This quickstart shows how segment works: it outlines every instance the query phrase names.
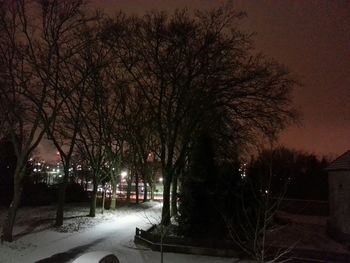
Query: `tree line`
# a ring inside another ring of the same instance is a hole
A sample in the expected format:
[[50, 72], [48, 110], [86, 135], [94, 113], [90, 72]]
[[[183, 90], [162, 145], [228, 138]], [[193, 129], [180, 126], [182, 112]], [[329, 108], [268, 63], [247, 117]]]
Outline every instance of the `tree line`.
[[287, 69], [275, 61], [255, 52], [251, 35], [239, 29], [239, 21], [244, 17], [244, 13], [235, 11], [230, 5], [204, 11], [177, 10], [171, 13], [153, 11], [141, 16], [134, 16], [119, 12], [113, 16], [108, 16], [102, 12], [89, 9], [83, 0], [1, 0], [0, 5], [0, 111], [1, 135], [11, 139], [17, 161], [14, 176], [14, 193], [3, 228], [2, 240], [12, 241], [12, 231], [21, 196], [26, 165], [28, 160], [43, 138], [50, 139], [59, 153], [64, 170], [58, 202], [55, 224], [59, 226], [63, 224], [65, 194], [73, 155], [78, 152], [93, 170], [93, 194], [91, 199], [90, 216], [95, 216], [97, 186], [106, 175], [112, 183], [115, 195], [116, 179], [123, 164], [127, 163], [135, 175], [142, 177], [146, 185], [149, 169], [147, 159], [150, 152], [159, 161], [163, 178], [163, 194], [162, 225], [169, 225], [171, 216], [177, 213], [177, 196], [178, 180], [186, 174], [197, 139], [209, 132], [218, 144], [216, 150], [221, 152], [221, 158], [230, 159], [240, 151], [267, 138], [274, 139], [280, 130], [295, 120], [296, 115], [292, 105], [291, 93], [296, 82]]

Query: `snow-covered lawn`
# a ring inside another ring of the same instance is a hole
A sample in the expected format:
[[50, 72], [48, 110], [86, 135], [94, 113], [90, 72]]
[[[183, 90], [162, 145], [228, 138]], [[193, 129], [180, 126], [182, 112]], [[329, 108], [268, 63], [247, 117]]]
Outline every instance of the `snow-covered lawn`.
[[[0, 263], [13, 262], [70, 262], [83, 253], [99, 250], [107, 250], [115, 253], [118, 257], [121, 263], [129, 263], [160, 262], [160, 253], [152, 251], [150, 249], [134, 244], [133, 239], [135, 232], [135, 227], [145, 228], [149, 227], [150, 223], [155, 223], [160, 216], [161, 207], [161, 203], [152, 203], [131, 208], [123, 207], [115, 211], [106, 211], [103, 215], [99, 213], [95, 218], [86, 217], [89, 208], [82, 206], [68, 206], [65, 215], [66, 219], [63, 226], [57, 229], [52, 226], [55, 214], [55, 209], [51, 206], [36, 208], [23, 208], [19, 211], [14, 232], [15, 236], [15, 241], [11, 243], [5, 243], [0, 245]], [[166, 253], [164, 256], [164, 263], [181, 262], [221, 263], [228, 262], [240, 262], [236, 259], [220, 258], [192, 255]], [[5, 210], [0, 210], [0, 220], [2, 221], [5, 215]]]
[[333, 253], [350, 254], [349, 248], [347, 244], [340, 243], [332, 239], [327, 233], [327, 221], [328, 217], [322, 216], [312, 216], [291, 214], [286, 212], [279, 211], [276, 216], [280, 221], [284, 223], [268, 234], [268, 241], [270, 245], [287, 248], [292, 247], [298, 249], [304, 249], [316, 251], [325, 251]]

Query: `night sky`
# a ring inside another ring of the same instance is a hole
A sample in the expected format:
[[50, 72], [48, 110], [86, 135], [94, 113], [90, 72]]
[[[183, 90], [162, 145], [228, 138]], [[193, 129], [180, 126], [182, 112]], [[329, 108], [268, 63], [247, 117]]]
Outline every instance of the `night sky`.
[[[242, 27], [247, 30], [256, 33], [255, 39], [256, 49], [286, 65], [298, 78], [302, 85], [295, 90], [295, 104], [300, 110], [302, 114], [302, 124], [298, 127], [291, 127], [282, 134], [280, 142], [290, 147], [320, 154], [333, 155], [339, 154], [350, 148], [350, 1], [250, 1], [242, 0], [233, 2], [237, 10], [247, 11], [248, 17], [242, 21]], [[208, 1], [203, 0], [191, 1], [167, 0], [141, 0], [137, 1], [127, 0], [95, 0], [94, 6], [98, 6], [107, 10], [120, 9], [134, 13], [141, 13], [151, 9], [164, 9], [171, 10], [182, 7], [197, 8], [205, 8], [218, 5], [224, 1], [216, 0]]]
[[[289, 147], [322, 155], [336, 156], [350, 148], [350, 1], [256, 1], [238, 0], [233, 2], [237, 10], [246, 11], [249, 16], [241, 22], [242, 28], [251, 32], [256, 32], [255, 41], [256, 49], [286, 65], [303, 85], [294, 91], [295, 104], [302, 114], [302, 121], [301, 126], [295, 126], [288, 129], [281, 136], [280, 143]], [[216, 6], [225, 1], [215, 0], [198, 0], [194, 1], [178, 0], [95, 0], [90, 3], [91, 8], [96, 7], [102, 8], [109, 13], [121, 9], [129, 13], [142, 13], [149, 10], [156, 9], [172, 10], [183, 7], [194, 8], [207, 8]]]

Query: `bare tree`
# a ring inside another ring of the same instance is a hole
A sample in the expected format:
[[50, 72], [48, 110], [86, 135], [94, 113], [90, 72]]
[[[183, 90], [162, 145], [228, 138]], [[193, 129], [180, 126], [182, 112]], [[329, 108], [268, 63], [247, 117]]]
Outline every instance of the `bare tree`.
[[83, 60], [87, 47], [88, 49], [86, 35], [89, 29], [88, 24], [96, 20], [96, 16], [88, 16], [83, 13], [84, 2], [80, 0], [70, 1], [59, 1], [54, 0], [40, 2], [41, 11], [44, 48], [52, 50], [53, 69], [50, 68], [51, 64], [45, 65], [44, 69], [47, 74], [46, 79], [53, 91], [50, 95], [50, 110], [56, 113], [55, 120], [51, 121], [50, 116], [44, 114], [44, 128], [48, 137], [53, 143], [59, 152], [64, 171], [64, 175], [60, 186], [55, 225], [59, 226], [63, 224], [63, 214], [64, 208], [66, 187], [68, 182], [71, 159], [73, 154], [83, 116], [82, 111], [84, 103], [86, 99], [86, 91], [88, 87], [87, 79], [92, 74], [91, 69], [91, 65]]
[[[139, 90], [130, 88], [127, 97], [127, 109], [125, 113], [127, 136], [126, 138], [134, 155], [134, 165], [136, 173], [142, 177], [144, 192], [143, 201], [146, 202], [148, 198], [148, 190], [147, 186], [150, 176], [150, 165], [148, 161], [149, 155], [152, 151], [155, 151], [157, 145], [157, 141], [152, 130], [152, 115], [149, 114], [147, 104], [142, 100], [143, 96], [142, 92]], [[137, 185], [140, 178], [135, 180]]]
[[[29, 156], [40, 142], [45, 133], [42, 127], [45, 119], [47, 124], [51, 123], [56, 117], [57, 107], [51, 107], [50, 95], [55, 92], [48, 76], [54, 73], [56, 68], [55, 49], [56, 45], [47, 41], [48, 32], [44, 22], [48, 19], [58, 19], [58, 9], [48, 9], [48, 0], [37, 3], [33, 1], [18, 0], [14, 1], [1, 1], [0, 16], [0, 29], [2, 37], [0, 42], [0, 56], [1, 64], [4, 65], [3, 77], [5, 81], [4, 89], [1, 89], [1, 105], [3, 112], [7, 112], [6, 119], [8, 130], [16, 153], [17, 161], [15, 174], [14, 193], [13, 199], [9, 209], [7, 218], [4, 222], [2, 240], [12, 241], [12, 232], [17, 209], [21, 198], [23, 177]], [[64, 16], [64, 20], [61, 25], [68, 21], [74, 14], [70, 13]], [[55, 37], [55, 43], [60, 40], [63, 34]]]
[[[216, 108], [225, 108], [240, 126], [244, 126], [252, 132], [265, 132], [282, 128], [293, 115], [290, 105], [290, 92], [295, 83], [288, 71], [276, 63], [265, 59], [262, 55], [254, 56], [250, 53], [251, 45], [250, 36], [237, 29], [237, 21], [242, 17], [242, 13], [235, 12], [232, 8], [225, 6], [211, 11], [197, 12], [192, 16], [186, 11], [177, 11], [170, 17], [165, 13], [156, 12], [150, 13], [141, 18], [133, 18], [129, 20], [129, 34], [117, 42], [121, 59], [135, 87], [141, 90], [153, 121], [152, 126], [159, 142], [159, 149], [157, 153], [161, 161], [164, 187], [163, 198], [162, 224], [170, 224], [170, 191], [173, 178], [177, 168], [182, 164], [192, 139], [201, 124], [210, 117], [210, 113]], [[115, 27], [116, 32], [120, 32], [120, 27]]]
[[[56, 224], [61, 226], [63, 219], [63, 209], [65, 186], [68, 179], [70, 159], [72, 155], [81, 116], [79, 112], [84, 96], [84, 81], [88, 72], [79, 65], [79, 53], [84, 45], [81, 35], [84, 31], [86, 23], [91, 19], [84, 16], [82, 9], [84, 4], [82, 0], [66, 1], [49, 0], [41, 1], [17, 0], [19, 1], [4, 1], [4, 11], [1, 20], [1, 30], [5, 32], [6, 37], [2, 43], [2, 58], [6, 61], [8, 78], [12, 84], [12, 94], [16, 95], [16, 99], [12, 100], [16, 105], [17, 117], [16, 123], [20, 125], [20, 130], [27, 132], [28, 136], [23, 133], [13, 136], [15, 144], [21, 145], [15, 147], [21, 150], [18, 168], [20, 174], [30, 153], [38, 144], [45, 133], [52, 140], [59, 152], [64, 168], [64, 177], [60, 193]], [[20, 193], [20, 176], [18, 176], [14, 199], [19, 201]], [[13, 225], [14, 215], [10, 215], [8, 225]], [[73, 124], [65, 129], [65, 123]], [[20, 116], [18, 110], [24, 111]], [[12, 230], [12, 226], [5, 229]], [[20, 95], [23, 99], [19, 100]]]
[[[95, 216], [97, 187], [103, 177], [107, 177], [115, 185], [117, 172], [120, 168], [118, 163], [119, 152], [121, 148], [121, 140], [120, 119], [120, 90], [122, 87], [115, 78], [115, 73], [111, 78], [111, 73], [116, 70], [113, 56], [111, 55], [110, 50], [107, 46], [103, 45], [98, 32], [102, 32], [96, 27], [93, 31], [97, 32], [95, 44], [91, 38], [88, 42], [91, 46], [88, 51], [89, 53], [85, 59], [91, 63], [94, 67], [93, 72], [89, 78], [89, 87], [87, 91], [88, 102], [84, 104], [82, 111], [83, 113], [83, 119], [78, 139], [80, 147], [79, 148], [84, 154], [88, 160], [93, 171], [93, 189], [90, 208], [90, 216]], [[117, 189], [114, 185], [113, 192]]]
[[[8, 128], [9, 123], [7, 121], [7, 116], [9, 115], [8, 108], [4, 107], [2, 107], [0, 113], [0, 138], [6, 137], [6, 136], [8, 133]], [[1, 67], [0, 65], [0, 89], [1, 93], [0, 94], [0, 100], [1, 104], [5, 99], [5, 96], [8, 91], [9, 91], [7, 87], [8, 84], [6, 80], [6, 69], [5, 71], [6, 66], [2, 65]], [[1, 57], [1, 62], [4, 62], [4, 60], [2, 56]], [[3, 46], [4, 45], [0, 46], [3, 47]], [[4, 53], [0, 54], [3, 55], [3, 54]]]

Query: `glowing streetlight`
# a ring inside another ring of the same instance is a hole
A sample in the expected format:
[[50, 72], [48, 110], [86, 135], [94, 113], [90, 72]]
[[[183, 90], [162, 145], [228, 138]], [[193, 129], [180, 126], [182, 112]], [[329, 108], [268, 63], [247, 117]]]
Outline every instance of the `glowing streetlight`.
[[122, 171], [121, 174], [122, 179], [123, 178], [127, 176], [127, 171]]
[[161, 176], [159, 179], [159, 182], [163, 182], [163, 178]]

